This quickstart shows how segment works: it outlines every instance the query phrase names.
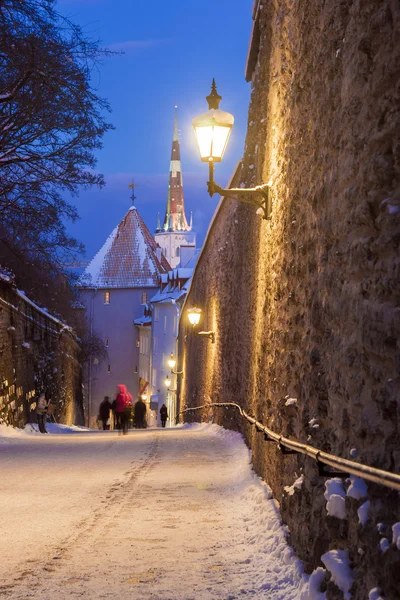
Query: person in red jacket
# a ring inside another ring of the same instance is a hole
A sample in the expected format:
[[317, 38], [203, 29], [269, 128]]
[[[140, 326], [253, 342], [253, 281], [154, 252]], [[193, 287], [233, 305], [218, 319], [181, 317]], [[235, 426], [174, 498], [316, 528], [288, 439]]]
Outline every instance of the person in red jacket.
[[120, 425], [120, 429], [122, 430], [124, 434], [128, 434], [128, 412], [132, 404], [132, 397], [124, 384], [119, 384], [117, 387], [117, 394], [116, 399], [115, 414]]

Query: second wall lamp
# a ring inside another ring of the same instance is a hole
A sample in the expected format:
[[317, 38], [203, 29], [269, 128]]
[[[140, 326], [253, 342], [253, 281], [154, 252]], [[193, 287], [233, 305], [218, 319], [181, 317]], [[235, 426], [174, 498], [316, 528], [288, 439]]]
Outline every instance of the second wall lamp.
[[190, 322], [193, 328], [193, 333], [199, 336], [206, 337], [211, 340], [212, 343], [215, 343], [215, 331], [201, 331], [197, 332], [195, 329], [199, 323], [201, 318], [202, 309], [196, 307], [192, 307], [187, 310], [189, 322]]

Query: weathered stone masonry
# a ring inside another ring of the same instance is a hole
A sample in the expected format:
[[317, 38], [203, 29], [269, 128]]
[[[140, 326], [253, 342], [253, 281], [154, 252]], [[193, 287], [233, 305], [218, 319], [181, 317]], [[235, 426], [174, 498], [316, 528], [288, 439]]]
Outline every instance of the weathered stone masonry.
[[22, 427], [28, 422], [36, 420], [34, 410], [37, 393], [48, 390], [51, 394], [57, 422], [72, 424], [83, 424], [83, 412], [81, 367], [79, 362], [80, 346], [74, 333], [61, 322], [42, 310], [16, 290], [11, 281], [0, 277], [0, 422]]
[[[220, 206], [201, 254], [186, 305], [200, 305], [204, 314], [202, 329], [216, 331], [216, 344], [189, 334], [182, 319], [181, 331], [184, 377], [181, 388], [182, 405], [194, 406], [213, 401], [237, 401], [272, 429], [348, 459], [355, 448], [357, 461], [400, 473], [400, 351], [399, 344], [400, 322], [400, 216], [399, 161], [400, 157], [399, 78], [400, 72], [399, 5], [388, 0], [280, 2], [265, 2], [256, 19], [248, 72], [252, 87], [243, 165], [233, 185], [272, 181], [273, 211], [271, 222], [260, 221], [251, 207], [226, 199]], [[356, 510], [365, 500], [346, 499], [347, 520], [327, 516], [323, 479], [319, 478], [315, 463], [306, 457], [282, 456], [274, 445], [263, 443], [262, 436], [244, 425], [228, 410], [214, 412], [219, 423], [242, 429], [252, 452], [254, 467], [270, 485], [290, 530], [290, 540], [308, 571], [322, 564], [319, 557], [329, 549], [348, 549], [356, 580], [352, 598], [365, 599], [370, 589], [379, 585], [386, 600], [400, 597], [400, 552], [392, 545], [383, 555], [378, 546], [383, 537], [392, 540], [391, 525], [400, 519], [399, 494], [369, 484], [370, 515], [366, 526], [360, 526]], [[304, 472], [304, 485], [291, 496], [284, 492]], [[332, 582], [327, 585], [329, 599], [344, 597]], [[295, 405], [285, 406], [287, 396], [297, 398]], [[229, 108], [227, 97], [220, 108]]]

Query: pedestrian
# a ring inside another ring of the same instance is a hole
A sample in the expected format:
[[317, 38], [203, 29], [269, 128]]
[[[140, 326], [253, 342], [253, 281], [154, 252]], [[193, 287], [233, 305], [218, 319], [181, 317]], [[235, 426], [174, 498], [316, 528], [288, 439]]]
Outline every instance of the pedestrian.
[[132, 397], [124, 384], [120, 384], [117, 386], [116, 407], [115, 412], [117, 420], [119, 424], [119, 428], [123, 431], [124, 435], [128, 433], [128, 420], [127, 413], [132, 403]]
[[138, 428], [145, 428], [146, 426], [146, 419], [145, 421], [146, 413], [146, 405], [140, 397], [139, 400], [135, 403], [134, 410], [134, 414], [135, 426]]
[[44, 393], [40, 393], [39, 397], [36, 403], [36, 410], [37, 420], [39, 432], [44, 434], [48, 433], [45, 426], [48, 404]]
[[168, 416], [167, 408], [164, 402], [162, 406], [160, 409], [160, 415], [162, 427], [165, 427]]
[[109, 400], [109, 396], [105, 396], [99, 407], [99, 411], [98, 420], [101, 421], [103, 430], [108, 430], [109, 428], [108, 421], [110, 416], [111, 404]]

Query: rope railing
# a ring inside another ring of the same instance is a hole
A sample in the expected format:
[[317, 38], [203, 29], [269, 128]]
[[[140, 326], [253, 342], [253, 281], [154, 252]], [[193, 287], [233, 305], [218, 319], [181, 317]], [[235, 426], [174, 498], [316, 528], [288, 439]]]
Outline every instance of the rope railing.
[[[267, 442], [275, 442], [283, 454], [303, 454], [310, 457], [317, 462], [320, 475], [326, 477], [347, 477], [351, 474], [369, 481], [400, 491], [400, 475], [372, 467], [343, 458], [323, 451], [307, 444], [294, 440], [288, 438], [278, 434], [247, 413], [240, 405], [232, 402], [218, 402], [181, 410], [176, 416], [177, 420], [181, 414], [191, 411], [206, 409], [213, 407], [232, 407], [238, 410], [241, 416], [245, 418], [249, 423], [256, 427], [257, 431], [264, 434], [264, 440]], [[336, 472], [324, 470], [324, 465], [338, 470]]]

